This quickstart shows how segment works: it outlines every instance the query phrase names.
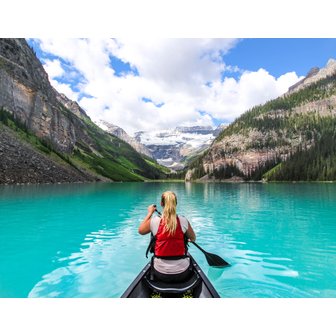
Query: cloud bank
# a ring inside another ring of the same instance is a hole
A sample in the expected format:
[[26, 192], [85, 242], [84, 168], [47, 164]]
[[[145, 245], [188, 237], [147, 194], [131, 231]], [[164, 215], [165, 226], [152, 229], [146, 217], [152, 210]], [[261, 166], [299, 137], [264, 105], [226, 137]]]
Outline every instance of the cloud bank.
[[33, 42], [42, 52], [42, 61], [52, 84], [58, 91], [79, 102], [93, 120], [104, 119], [123, 128], [132, 135], [134, 131], [164, 129], [184, 125], [213, 125], [219, 122], [230, 122], [254, 105], [263, 103], [286, 92], [289, 87], [301, 79], [293, 71], [276, 78], [263, 69], [253, 72], [239, 68], [236, 64], [225, 64], [225, 55], [240, 42], [236, 39], [153, 39], [135, 40], [117, 39], [38, 39]]

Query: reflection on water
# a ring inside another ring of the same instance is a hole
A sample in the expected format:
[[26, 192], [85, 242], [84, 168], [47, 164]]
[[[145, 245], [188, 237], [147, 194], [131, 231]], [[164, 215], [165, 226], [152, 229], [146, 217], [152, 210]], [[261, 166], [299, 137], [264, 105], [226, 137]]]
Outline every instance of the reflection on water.
[[233, 266], [222, 269], [209, 267], [203, 254], [192, 245], [189, 249], [222, 297], [336, 297], [334, 286], [336, 257], [336, 214], [334, 206], [336, 199], [336, 186], [332, 184], [210, 184], [178, 183], [117, 183], [113, 184], [91, 184], [0, 187], [0, 297], [119, 297], [146, 263], [145, 252], [150, 237], [137, 235], [137, 227], [145, 215], [149, 204], [160, 204], [160, 196], [164, 190], [174, 190], [178, 195], [178, 211], [189, 219], [198, 237], [198, 242], [205, 250], [219, 255]]

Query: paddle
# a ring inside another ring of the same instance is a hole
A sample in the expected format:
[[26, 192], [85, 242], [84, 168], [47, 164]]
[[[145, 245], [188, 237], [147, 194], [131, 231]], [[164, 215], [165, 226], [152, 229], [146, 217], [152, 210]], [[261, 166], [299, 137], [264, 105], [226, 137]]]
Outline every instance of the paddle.
[[230, 264], [228, 263], [219, 256], [205, 251], [199, 245], [192, 241], [190, 241], [190, 242], [203, 252], [209, 265], [212, 266], [219, 267], [223, 267], [230, 266]]
[[[199, 245], [192, 241], [190, 241], [190, 242], [203, 252], [209, 265], [212, 266], [219, 267], [223, 267], [230, 266], [230, 264], [228, 263], [219, 256], [211, 253], [207, 252], [199, 246]], [[155, 210], [161, 218], [162, 215], [156, 208]]]

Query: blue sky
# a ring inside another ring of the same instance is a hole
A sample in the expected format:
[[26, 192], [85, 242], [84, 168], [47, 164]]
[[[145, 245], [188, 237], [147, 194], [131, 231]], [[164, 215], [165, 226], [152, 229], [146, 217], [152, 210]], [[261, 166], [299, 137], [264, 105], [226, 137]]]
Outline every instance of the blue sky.
[[313, 66], [323, 67], [330, 58], [336, 58], [336, 39], [272, 39], [268, 38], [246, 39], [76, 39], [59, 39], [28, 39], [29, 43], [35, 50], [49, 75], [50, 81], [55, 88], [80, 104], [93, 120], [103, 119], [122, 127], [130, 133], [141, 130], [162, 129], [185, 125], [215, 125], [231, 122], [248, 109], [257, 104], [261, 104], [282, 94], [292, 85], [302, 78]]
[[278, 38], [260, 38], [256, 39], [244, 39], [233, 49], [225, 57], [226, 61], [231, 64], [235, 64], [242, 68], [252, 71], [256, 71], [261, 67], [268, 70], [271, 74], [277, 77], [287, 72], [294, 71], [300, 76], [305, 76], [310, 69], [315, 66], [320, 67], [324, 67], [329, 58], [336, 58], [336, 39], [325, 39], [319, 38], [315, 39], [309, 38], [294, 38], [290, 39]]

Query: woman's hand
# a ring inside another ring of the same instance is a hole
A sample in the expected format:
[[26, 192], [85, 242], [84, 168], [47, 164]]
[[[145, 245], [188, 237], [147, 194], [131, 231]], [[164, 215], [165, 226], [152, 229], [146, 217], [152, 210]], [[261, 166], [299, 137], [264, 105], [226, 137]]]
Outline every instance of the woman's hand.
[[142, 222], [139, 227], [138, 232], [142, 235], [149, 233], [150, 233], [150, 223], [151, 217], [155, 211], [156, 209], [156, 205], [150, 205], [148, 208], [148, 212], [146, 216]]
[[151, 215], [155, 212], [156, 208], [156, 205], [150, 205], [148, 208], [148, 214]]

